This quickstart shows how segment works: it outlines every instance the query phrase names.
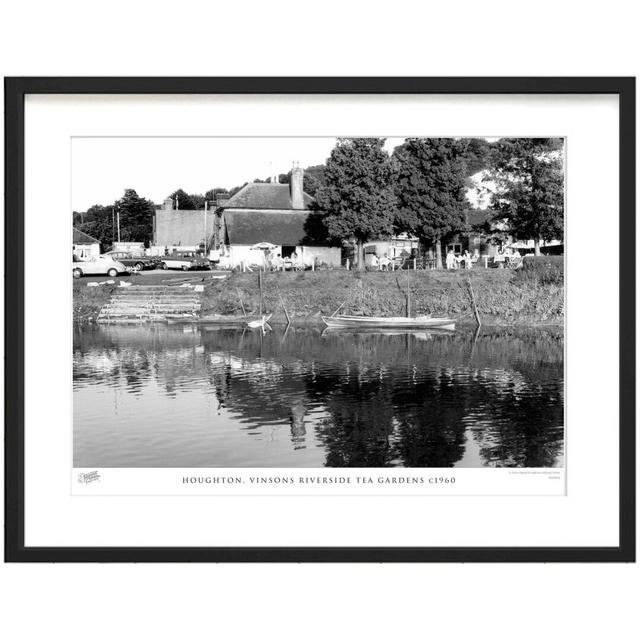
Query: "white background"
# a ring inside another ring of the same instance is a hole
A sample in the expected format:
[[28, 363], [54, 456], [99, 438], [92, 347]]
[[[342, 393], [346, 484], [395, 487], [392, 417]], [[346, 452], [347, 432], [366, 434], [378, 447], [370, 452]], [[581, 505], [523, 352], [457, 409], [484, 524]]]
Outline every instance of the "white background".
[[[107, 4], [23, 2], [3, 11], [0, 56], [4, 75], [270, 75], [637, 75], [637, 20], [631, 14], [631, 2], [563, 3], [556, 1], [515, 5], [511, 2], [450, 2], [432, 9], [422, 2], [366, 3], [325, 2], [304, 7], [301, 2], [259, 3], [152, 3], [112, 2]], [[2, 622], [12, 638], [52, 637], [77, 638], [149, 637], [292, 638], [363, 637], [502, 638], [631, 637], [636, 628], [639, 570], [634, 566], [581, 565], [237, 566], [12, 566], [0, 567]]]

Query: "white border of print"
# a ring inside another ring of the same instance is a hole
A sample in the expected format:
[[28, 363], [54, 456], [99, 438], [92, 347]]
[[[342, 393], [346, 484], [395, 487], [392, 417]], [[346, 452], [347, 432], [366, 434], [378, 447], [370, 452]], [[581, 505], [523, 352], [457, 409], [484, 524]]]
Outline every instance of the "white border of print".
[[[609, 546], [618, 544], [618, 434], [614, 428], [618, 411], [618, 318], [613, 319], [606, 334], [593, 341], [590, 326], [580, 321], [591, 311], [591, 292], [598, 291], [599, 307], [618, 312], [617, 272], [602, 269], [584, 273], [582, 257], [604, 215], [610, 215], [609, 237], [618, 237], [618, 109], [617, 96], [384, 96], [27, 96], [26, 103], [25, 157], [26, 161], [25, 219], [27, 244], [68, 245], [70, 136], [85, 135], [408, 135], [566, 135], [571, 156], [567, 166], [567, 232], [576, 250], [567, 257], [567, 278], [571, 287], [567, 302], [568, 329], [566, 334], [568, 423], [567, 464], [571, 476], [565, 497], [372, 497], [213, 497], [72, 497], [69, 489], [71, 409], [71, 334], [69, 313], [48, 321], [46, 333], [37, 319], [42, 307], [71, 310], [71, 289], [68, 281], [47, 283], [43, 291], [40, 266], [27, 260], [25, 291], [26, 338], [25, 485], [25, 544], [59, 546], [193, 546], [334, 546], [405, 546]], [[68, 268], [65, 250], [51, 256], [51, 273]], [[47, 421], [50, 408], [68, 420]], [[608, 258], [617, 264], [617, 243], [613, 243]], [[66, 376], [61, 374], [61, 363], [67, 362]]]

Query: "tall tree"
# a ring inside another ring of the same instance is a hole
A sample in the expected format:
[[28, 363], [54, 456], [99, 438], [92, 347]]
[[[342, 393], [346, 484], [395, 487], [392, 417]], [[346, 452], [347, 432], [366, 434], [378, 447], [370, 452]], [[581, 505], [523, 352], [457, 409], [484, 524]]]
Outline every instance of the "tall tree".
[[383, 147], [385, 140], [380, 138], [345, 138], [338, 140], [327, 162], [324, 174], [324, 184], [317, 189], [316, 198], [318, 207], [326, 212], [325, 225], [330, 236], [336, 239], [349, 239], [356, 243], [358, 270], [364, 269], [364, 243], [372, 239], [392, 236], [395, 215], [396, 201], [393, 185], [394, 173], [390, 158]]
[[188, 197], [194, 205], [193, 208], [197, 210], [203, 210], [205, 202], [205, 195], [201, 194], [188, 194]]
[[540, 242], [563, 238], [564, 229], [563, 140], [558, 138], [506, 138], [499, 140], [490, 156], [490, 168], [487, 180], [493, 184], [491, 208], [496, 212], [495, 219], [506, 220], [512, 237], [521, 240], [534, 240], [534, 255], [540, 255]]
[[396, 188], [398, 200], [398, 212], [395, 223], [397, 230], [412, 233], [425, 243], [433, 243], [435, 249], [436, 267], [442, 268], [442, 242], [446, 237], [463, 230], [465, 226], [465, 210], [468, 205], [465, 194], [465, 182], [467, 175], [467, 167], [463, 154], [464, 149], [457, 140], [446, 138], [410, 138], [394, 150], [394, 159], [396, 166]]
[[[174, 203], [174, 207], [176, 207], [176, 198], [177, 200], [177, 208], [183, 210], [194, 210], [198, 208], [191, 195], [187, 194], [183, 189], [179, 188], [167, 197], [172, 199]], [[201, 205], [204, 206], [204, 200]]]
[[138, 195], [134, 189], [126, 189], [123, 197], [115, 203], [115, 207], [116, 213], [119, 213], [120, 231], [120, 240], [125, 241], [144, 242], [147, 246], [152, 238], [153, 228], [153, 217], [155, 209], [152, 202]]
[[80, 230], [97, 239], [103, 247], [107, 247], [111, 245], [116, 237], [116, 223], [115, 206], [92, 205], [87, 211], [77, 215], [74, 211], [74, 225]]

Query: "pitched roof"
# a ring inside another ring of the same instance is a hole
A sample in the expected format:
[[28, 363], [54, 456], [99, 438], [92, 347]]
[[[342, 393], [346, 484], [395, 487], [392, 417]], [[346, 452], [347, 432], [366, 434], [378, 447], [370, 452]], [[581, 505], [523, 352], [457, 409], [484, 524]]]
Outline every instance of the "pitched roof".
[[322, 215], [308, 212], [286, 212], [282, 213], [251, 210], [244, 211], [225, 211], [224, 216], [229, 244], [234, 245], [252, 245], [262, 242], [267, 242], [278, 245], [288, 245], [292, 246], [328, 244], [322, 240], [319, 230], [322, 220]]
[[99, 241], [78, 229], [74, 227], [73, 230], [73, 241], [72, 239], [73, 244], [99, 244]]
[[[292, 210], [292, 206], [290, 188], [289, 184], [263, 183], [250, 183], [245, 186], [227, 201], [223, 205], [225, 209], [269, 209]], [[304, 198], [305, 210], [313, 202], [313, 198], [305, 193]]]

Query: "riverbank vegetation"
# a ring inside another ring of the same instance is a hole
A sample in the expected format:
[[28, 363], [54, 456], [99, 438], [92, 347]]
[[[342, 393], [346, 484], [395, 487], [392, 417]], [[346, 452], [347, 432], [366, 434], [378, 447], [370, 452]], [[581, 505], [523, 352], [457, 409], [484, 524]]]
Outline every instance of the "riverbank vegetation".
[[[411, 315], [428, 314], [455, 318], [463, 322], [473, 323], [467, 280], [472, 284], [483, 325], [562, 325], [564, 321], [564, 293], [562, 261], [543, 259], [540, 263], [517, 271], [496, 269], [463, 271], [431, 271], [359, 272], [339, 270], [326, 270], [311, 272], [271, 272], [262, 274], [264, 313], [273, 314], [272, 322], [287, 322], [282, 303], [294, 322], [321, 322], [321, 315], [331, 315], [341, 305], [340, 314], [390, 316], [405, 315], [407, 284], [409, 288]], [[222, 315], [241, 316], [243, 305], [247, 315], [258, 313], [260, 299], [258, 273], [249, 273], [233, 273], [224, 279], [213, 279], [209, 273], [195, 273], [188, 277], [195, 283], [205, 285], [202, 295], [202, 316]], [[108, 300], [117, 284], [105, 284], [95, 287], [87, 287], [87, 279], [73, 281], [74, 321], [79, 322], [94, 322], [101, 308]], [[166, 276], [160, 273], [135, 279], [134, 284], [167, 284]]]
[[[469, 271], [351, 272], [337, 270], [299, 273], [263, 273], [263, 311], [273, 314], [273, 321], [286, 321], [282, 303], [294, 320], [320, 321], [320, 316], [332, 314], [341, 304], [340, 314], [392, 316], [405, 315], [408, 288], [412, 315], [430, 314], [434, 316], [445, 316], [473, 322], [467, 280], [472, 283], [482, 322], [491, 325], [532, 325], [539, 324], [562, 325], [564, 316], [564, 288], [562, 279], [551, 282], [548, 269], [528, 270], [524, 278], [519, 272], [498, 269]], [[248, 314], [257, 313], [259, 306], [258, 274], [238, 273], [206, 287], [201, 315], [237, 315], [242, 313], [242, 304]]]
[[91, 323], [95, 321], [101, 309], [109, 300], [117, 284], [105, 284], [95, 287], [87, 287], [87, 281], [81, 279], [73, 281], [73, 320], [77, 323]]

